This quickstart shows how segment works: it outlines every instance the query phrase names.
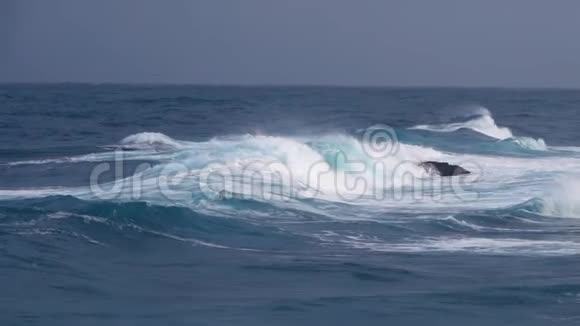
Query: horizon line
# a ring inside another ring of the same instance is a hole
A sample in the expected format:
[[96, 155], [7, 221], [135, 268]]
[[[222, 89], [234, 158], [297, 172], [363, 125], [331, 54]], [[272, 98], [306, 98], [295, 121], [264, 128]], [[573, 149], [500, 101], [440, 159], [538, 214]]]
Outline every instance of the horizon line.
[[477, 89], [514, 90], [561, 90], [576, 91], [580, 90], [580, 86], [507, 86], [503, 85], [499, 86], [481, 85], [482, 86], [468, 85], [433, 85], [423, 84], [409, 85], [351, 84], [291, 83], [213, 83], [209, 82], [205, 83], [199, 82], [146, 82], [124, 81], [102, 81], [104, 82], [92, 81], [0, 81], [0, 85], [75, 85], [98, 86], [179, 86], [208, 87], [227, 87], [250, 88], [348, 88], [355, 89], [359, 88], [408, 89]]

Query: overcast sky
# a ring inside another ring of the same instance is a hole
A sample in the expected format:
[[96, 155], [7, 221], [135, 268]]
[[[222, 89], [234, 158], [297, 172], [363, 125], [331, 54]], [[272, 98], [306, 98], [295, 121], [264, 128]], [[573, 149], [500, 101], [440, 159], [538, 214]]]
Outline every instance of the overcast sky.
[[151, 1], [136, 0], [0, 0], [0, 81], [37, 82], [125, 82], [156, 83], [371, 85], [388, 85], [562, 87], [580, 87], [580, 1], [550, 0], [448, 0], [400, 1], [378, 0], [180, 0]]

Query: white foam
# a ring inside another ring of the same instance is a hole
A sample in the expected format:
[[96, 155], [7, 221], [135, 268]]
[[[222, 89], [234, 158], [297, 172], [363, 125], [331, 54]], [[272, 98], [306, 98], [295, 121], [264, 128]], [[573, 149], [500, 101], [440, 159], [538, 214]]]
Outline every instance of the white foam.
[[359, 239], [352, 239], [343, 240], [343, 242], [355, 248], [375, 251], [388, 252], [402, 252], [411, 253], [434, 252], [459, 252], [483, 254], [514, 255], [547, 256], [574, 255], [580, 254], [580, 242], [572, 241], [540, 240], [509, 238], [456, 237], [439, 237], [422, 239], [414, 242], [390, 243], [359, 241]]
[[551, 146], [551, 149], [559, 151], [574, 153], [580, 153], [580, 147], [574, 146]]
[[391, 241], [367, 234], [341, 234], [334, 231], [323, 231], [311, 235], [324, 243], [364, 250], [394, 253], [456, 253], [479, 254], [506, 255], [555, 256], [580, 254], [580, 241], [565, 240], [525, 239], [508, 237], [497, 238], [458, 236], [425, 237], [410, 239], [402, 239], [398, 241]]
[[[401, 143], [395, 153], [384, 158], [373, 159], [366, 155], [361, 141], [346, 135], [333, 135], [297, 138], [256, 135], [240, 135], [216, 138], [202, 142], [173, 141], [185, 145], [170, 153], [138, 152], [126, 152], [131, 157], [163, 159], [159, 163], [130, 177], [100, 186], [117, 191], [110, 197], [100, 197], [89, 187], [0, 190], [0, 199], [15, 199], [44, 197], [54, 195], [69, 195], [84, 199], [131, 201], [143, 201], [159, 205], [190, 207], [197, 210], [203, 209], [201, 204], [220, 200], [219, 191], [225, 190], [226, 199], [249, 199], [287, 205], [305, 211], [317, 209], [300, 200], [311, 197], [333, 203], [345, 203], [359, 206], [362, 215], [368, 206], [370, 216], [380, 216], [381, 210], [427, 213], [445, 208], [449, 213], [472, 209], [490, 209], [504, 207], [523, 202], [541, 194], [555, 173], [580, 169], [580, 160], [570, 157], [519, 158], [494, 156], [466, 155], [439, 152], [431, 148]], [[474, 173], [466, 177], [473, 179], [449, 178], [435, 178], [427, 175], [416, 163], [427, 160], [440, 160], [463, 166]], [[387, 169], [384, 176], [369, 168], [361, 174], [345, 175], [345, 183], [338, 182], [341, 166], [335, 166], [329, 153], [344, 153], [349, 161], [360, 161], [368, 168], [379, 162]], [[225, 184], [212, 180], [213, 194], [201, 193], [200, 182], [204, 175], [223, 172], [232, 176], [232, 184]], [[244, 177], [253, 173], [265, 178], [259, 190]], [[359, 191], [352, 186], [356, 180], [364, 181], [366, 187]], [[454, 181], [466, 181], [470, 189], [456, 188]], [[161, 186], [168, 183], [169, 195]], [[280, 169], [286, 172], [275, 178]], [[154, 143], [158, 136], [151, 136]], [[145, 143], [149, 136], [143, 136]], [[320, 178], [310, 178], [311, 174]]]
[[55, 164], [80, 163], [88, 163], [103, 162], [119, 160], [134, 160], [160, 161], [169, 159], [174, 156], [170, 153], [160, 153], [144, 150], [127, 152], [119, 150], [119, 151], [97, 153], [93, 153], [84, 155], [49, 159], [17, 161], [5, 163], [3, 165], [12, 166], [32, 165]]
[[544, 151], [548, 148], [544, 140], [540, 138], [536, 139], [528, 137], [514, 137], [514, 142], [522, 148], [532, 150], [540, 151]]
[[496, 123], [491, 114], [490, 111], [482, 107], [480, 107], [475, 110], [476, 117], [464, 122], [436, 125], [419, 125], [409, 128], [412, 129], [417, 129], [438, 132], [453, 132], [462, 129], [470, 129], [477, 132], [499, 140], [502, 140], [514, 137], [510, 129], [506, 127], [499, 127]]
[[516, 137], [508, 127], [502, 127], [497, 125], [489, 110], [483, 107], [478, 107], [473, 110], [473, 114], [475, 117], [463, 122], [435, 125], [420, 125], [414, 126], [408, 129], [425, 130], [435, 132], [442, 132], [447, 133], [456, 131], [462, 129], [469, 129], [497, 140], [504, 141], [512, 141], [520, 147], [526, 149], [540, 151], [545, 151], [547, 148], [545, 141], [541, 138], [537, 139], [526, 137]]
[[156, 132], [142, 132], [125, 137], [120, 143], [123, 147], [127, 148], [142, 149], [152, 148], [165, 149], [178, 149], [184, 147], [184, 142], [174, 140], [174, 139], [164, 134]]
[[560, 177], [545, 193], [541, 198], [537, 199], [539, 206], [539, 210], [541, 214], [549, 216], [573, 218], [580, 218], [580, 176], [576, 175], [569, 175], [564, 177]]
[[52, 188], [45, 188], [23, 189], [18, 189], [0, 190], [0, 200], [17, 200], [35, 198], [39, 198], [52, 196], [63, 195], [73, 195], [78, 192], [79, 188], [72, 188], [54, 187]]
[[[106, 146], [107, 149], [115, 149], [114, 151], [110, 151], [99, 153], [92, 153], [84, 155], [46, 159], [18, 161], [5, 163], [8, 166], [31, 165], [72, 163], [95, 162], [100, 162], [116, 160], [166, 160], [173, 157], [172, 153], [158, 152], [161, 151], [168, 151], [181, 149], [187, 146], [188, 142], [175, 140], [168, 136], [161, 133], [151, 132], [144, 132], [128, 136], [121, 140], [119, 145]], [[123, 151], [125, 150], [133, 150], [131, 151]]]

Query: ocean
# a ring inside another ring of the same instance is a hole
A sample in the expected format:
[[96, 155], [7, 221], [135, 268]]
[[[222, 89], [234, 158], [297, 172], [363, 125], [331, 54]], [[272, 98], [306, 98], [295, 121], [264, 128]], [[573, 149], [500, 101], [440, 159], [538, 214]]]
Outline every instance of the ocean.
[[[580, 90], [528, 89], [179, 86], [175, 85], [4, 84], [0, 86], [0, 325], [496, 325], [580, 325]], [[469, 174], [443, 177], [421, 165], [425, 161], [447, 162], [468, 169]]]

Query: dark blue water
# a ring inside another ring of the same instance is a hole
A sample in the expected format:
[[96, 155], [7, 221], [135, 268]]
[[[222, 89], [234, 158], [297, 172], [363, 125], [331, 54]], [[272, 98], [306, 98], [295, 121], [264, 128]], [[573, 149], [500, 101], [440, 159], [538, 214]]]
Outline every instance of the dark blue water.
[[[115, 85], [0, 85], [0, 325], [548, 325], [580, 325], [580, 145], [580, 91], [562, 90], [264, 87], [134, 86]], [[463, 165], [472, 171], [471, 175], [446, 178], [426, 173], [417, 163], [433, 159]], [[379, 158], [367, 156], [368, 131], [384, 128], [394, 137], [377, 144], [396, 144], [396, 149]], [[244, 179], [245, 172], [272, 176], [273, 162], [289, 173], [288, 179]], [[336, 159], [340, 154], [365, 166], [365, 173], [346, 174], [347, 186], [336, 182], [353, 167]], [[328, 169], [316, 185], [307, 175], [314, 165]], [[387, 171], [385, 176], [370, 168], [379, 162]], [[231, 183], [210, 177], [227, 172]], [[356, 177], [366, 185], [361, 190], [351, 185]], [[319, 186], [320, 193], [313, 195], [308, 191]]]

